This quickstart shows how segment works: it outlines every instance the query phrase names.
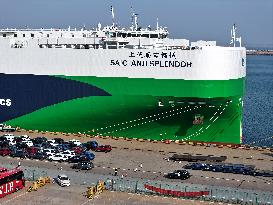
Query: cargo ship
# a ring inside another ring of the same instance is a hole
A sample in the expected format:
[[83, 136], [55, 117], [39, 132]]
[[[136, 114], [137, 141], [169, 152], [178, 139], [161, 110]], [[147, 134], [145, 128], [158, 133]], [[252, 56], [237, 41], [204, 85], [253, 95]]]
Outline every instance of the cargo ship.
[[28, 130], [33, 130], [72, 133], [83, 133], [91, 135], [160, 140], [170, 140], [233, 143], [238, 144], [242, 142], [242, 131], [241, 126], [245, 76], [246, 76], [246, 49], [241, 46], [241, 38], [236, 37], [236, 29], [235, 24], [231, 31], [231, 45], [225, 47], [216, 45], [216, 41], [201, 41], [191, 42], [186, 39], [170, 39], [168, 29], [159, 25], [158, 20], [154, 29], [149, 26], [145, 28], [138, 26], [138, 15], [132, 12], [131, 25], [126, 29], [116, 24], [112, 10], [113, 21], [111, 25], [103, 27], [100, 23], [94, 29], [43, 29], [0, 29], [0, 123], [18, 127]]

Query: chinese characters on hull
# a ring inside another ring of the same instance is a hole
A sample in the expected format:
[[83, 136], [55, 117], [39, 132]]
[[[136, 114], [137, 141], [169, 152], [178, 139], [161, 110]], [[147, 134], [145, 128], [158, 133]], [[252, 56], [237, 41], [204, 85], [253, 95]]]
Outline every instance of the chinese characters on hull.
[[138, 51], [134, 52], [130, 51], [129, 59], [119, 60], [113, 60], [115, 59], [110, 60], [110, 65], [113, 66], [128, 67], [126, 66], [135, 67], [151, 67], [172, 68], [188, 68], [192, 67], [192, 62], [188, 61], [181, 60], [177, 60], [175, 52], [172, 51], [168, 52], [163, 51], [161, 52], [148, 52]]

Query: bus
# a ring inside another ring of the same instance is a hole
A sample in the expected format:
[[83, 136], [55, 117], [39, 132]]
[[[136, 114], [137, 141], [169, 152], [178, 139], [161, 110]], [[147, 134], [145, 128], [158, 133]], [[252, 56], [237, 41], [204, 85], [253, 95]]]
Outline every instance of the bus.
[[25, 186], [25, 182], [24, 175], [23, 171], [17, 167], [18, 168], [15, 168], [8, 170], [4, 168], [0, 167], [0, 198], [2, 198], [7, 195], [17, 191], [21, 189]]

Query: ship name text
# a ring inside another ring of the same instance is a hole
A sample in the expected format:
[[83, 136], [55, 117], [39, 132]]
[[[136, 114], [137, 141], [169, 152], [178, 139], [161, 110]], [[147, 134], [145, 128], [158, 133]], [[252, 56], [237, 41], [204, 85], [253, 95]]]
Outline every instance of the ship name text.
[[175, 52], [146, 52], [141, 51], [137, 52], [130, 52], [129, 59], [125, 60], [126, 59], [111, 59], [110, 61], [110, 65], [113, 66], [118, 66], [125, 67], [129, 66], [134, 67], [151, 67], [172, 68], [188, 68], [192, 67], [192, 62], [188, 61], [180, 60], [176, 59], [176, 57]]

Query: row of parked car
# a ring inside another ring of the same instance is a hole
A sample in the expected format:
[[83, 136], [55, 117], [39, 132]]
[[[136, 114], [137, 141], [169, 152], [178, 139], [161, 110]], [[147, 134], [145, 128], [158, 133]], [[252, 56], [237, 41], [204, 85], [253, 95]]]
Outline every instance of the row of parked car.
[[260, 170], [255, 169], [255, 166], [250, 165], [238, 164], [223, 164], [217, 163], [219, 164], [203, 163], [188, 163], [190, 164], [186, 164], [183, 168], [187, 169], [198, 170], [206, 171], [219, 172], [228, 173], [239, 174], [256, 176], [273, 177], [273, 173], [272, 171], [268, 171]]
[[112, 149], [110, 145], [100, 145], [95, 141], [89, 141], [85, 143], [82, 143], [78, 140], [74, 139], [67, 141], [65, 141], [61, 138], [48, 139], [44, 137], [38, 137], [31, 139], [28, 135], [15, 136], [12, 134], [6, 134], [0, 137], [0, 156], [6, 156], [8, 155], [12, 157], [26, 158], [43, 160], [46, 159], [50, 161], [66, 162], [73, 163], [77, 163], [71, 167], [73, 168], [82, 169], [92, 169], [94, 166], [91, 161], [94, 160], [95, 156], [91, 151], [100, 152], [110, 152]]

